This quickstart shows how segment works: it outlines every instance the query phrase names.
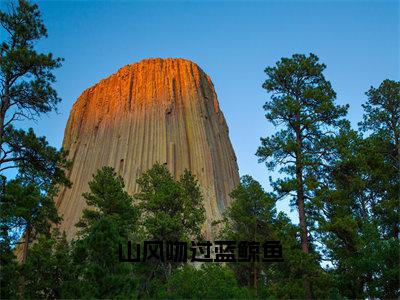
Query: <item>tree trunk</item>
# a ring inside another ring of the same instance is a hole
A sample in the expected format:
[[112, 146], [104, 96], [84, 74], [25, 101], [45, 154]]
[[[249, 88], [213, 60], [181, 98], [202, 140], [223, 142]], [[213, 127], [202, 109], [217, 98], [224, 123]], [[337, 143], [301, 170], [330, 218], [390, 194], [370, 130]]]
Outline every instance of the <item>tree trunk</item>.
[[301, 155], [302, 147], [302, 139], [301, 135], [300, 126], [296, 129], [296, 136], [298, 148], [296, 155], [296, 176], [297, 186], [296, 191], [298, 211], [299, 215], [299, 219], [301, 235], [301, 247], [303, 252], [309, 253], [308, 240], [308, 234], [307, 230], [305, 209], [304, 198], [304, 191], [303, 174], [303, 170], [302, 153]]
[[9, 108], [10, 104], [9, 88], [9, 84], [6, 78], [6, 82], [4, 88], [4, 93], [1, 98], [0, 113], [0, 147], [3, 143], [3, 141], [2, 141], [4, 133], [4, 128], [6, 113]]
[[28, 253], [29, 242], [31, 231], [31, 227], [29, 223], [28, 224], [25, 231], [24, 245], [23, 252], [22, 263], [24, 264], [26, 261]]
[[[3, 152], [4, 151], [3, 147], [4, 141], [3, 143], [4, 133], [4, 127], [5, 123], [6, 113], [9, 108], [10, 104], [9, 89], [9, 84], [7, 78], [4, 87], [4, 91], [5, 91], [3, 95], [1, 95], [0, 114], [0, 148]], [[0, 161], [0, 167], [1, 169], [3, 159], [7, 158], [4, 156]], [[3, 155], [3, 153], [0, 154]]]
[[[299, 215], [300, 230], [301, 238], [301, 245], [302, 251], [308, 254], [309, 253], [308, 236], [308, 232], [307, 230], [306, 219], [304, 201], [303, 178], [302, 180], [302, 170], [301, 166], [296, 165], [297, 188], [297, 203]], [[304, 283], [303, 283], [306, 294], [306, 299], [312, 299], [311, 292], [310, 283], [308, 280], [304, 280]]]
[[[302, 136], [300, 124], [300, 113], [297, 113], [296, 118], [297, 125], [295, 129], [296, 133], [296, 140], [298, 148], [296, 152], [296, 167], [295, 165], [296, 173], [296, 179], [297, 183], [296, 194], [296, 198], [299, 216], [300, 233], [301, 241], [301, 248], [304, 253], [309, 253], [308, 234], [306, 219], [305, 207], [304, 198], [305, 200], [304, 193], [303, 172], [302, 149]], [[307, 300], [312, 298], [311, 293], [310, 282], [305, 278], [303, 282]]]
[[[397, 154], [397, 166], [398, 170], [397, 174], [399, 177], [400, 173], [400, 141], [399, 134], [397, 130], [396, 125], [392, 126], [394, 127], [393, 132], [394, 130], [394, 142]], [[393, 228], [393, 235], [396, 240], [399, 240], [399, 224], [398, 219], [397, 217], [394, 221]]]
[[[258, 276], [256, 267], [255, 263], [257, 262], [253, 261], [252, 266], [252, 287], [254, 288], [256, 295], [258, 294], [257, 291], [257, 282]], [[254, 235], [253, 240], [256, 241], [257, 228], [258, 222], [257, 223], [257, 218], [255, 218], [254, 223]]]
[[3, 143], [3, 136], [4, 128], [3, 130], [4, 126], [5, 114], [4, 115], [2, 110], [1, 108], [0, 115], [0, 147]]
[[255, 292], [256, 296], [258, 295], [257, 287], [258, 275], [257, 269], [255, 267], [255, 262], [253, 262], [252, 283], [252, 286]]
[[296, 166], [297, 192], [297, 202], [299, 217], [300, 228], [301, 234], [301, 247], [303, 252], [308, 253], [309, 253], [308, 240], [308, 235], [306, 221], [305, 209], [304, 200], [303, 181], [302, 178], [302, 171], [301, 167]]

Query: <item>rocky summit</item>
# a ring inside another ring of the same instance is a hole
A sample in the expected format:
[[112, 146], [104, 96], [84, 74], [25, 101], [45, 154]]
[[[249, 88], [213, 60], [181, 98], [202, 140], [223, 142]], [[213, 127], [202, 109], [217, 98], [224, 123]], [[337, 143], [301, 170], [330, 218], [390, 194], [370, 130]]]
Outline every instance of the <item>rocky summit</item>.
[[76, 235], [76, 225], [86, 205], [82, 193], [88, 191], [88, 184], [96, 170], [104, 166], [114, 167], [117, 173], [123, 177], [128, 192], [132, 194], [138, 192], [137, 177], [150, 168], [157, 162], [166, 164], [172, 174], [177, 178], [187, 169], [191, 170], [198, 180], [203, 192], [206, 221], [203, 227], [204, 234], [211, 239], [214, 234], [211, 223], [220, 218], [223, 211], [230, 203], [229, 193], [239, 182], [238, 168], [235, 154], [230, 141], [226, 122], [219, 105], [212, 81], [199, 66], [188, 59], [148, 59], [124, 67], [114, 74], [84, 91], [72, 108], [65, 131], [63, 146], [68, 151], [72, 166], [68, 173], [73, 184], [72, 188], [63, 188], [56, 200], [58, 210], [63, 219], [60, 230], [66, 232], [68, 240]]

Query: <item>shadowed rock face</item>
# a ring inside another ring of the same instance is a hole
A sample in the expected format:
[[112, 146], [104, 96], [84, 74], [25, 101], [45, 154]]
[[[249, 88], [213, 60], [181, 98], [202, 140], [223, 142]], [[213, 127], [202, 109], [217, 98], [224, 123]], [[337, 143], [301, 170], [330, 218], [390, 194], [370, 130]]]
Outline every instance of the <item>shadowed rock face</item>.
[[69, 158], [74, 163], [69, 173], [73, 186], [69, 189], [63, 189], [56, 200], [59, 213], [63, 218], [61, 230], [65, 230], [68, 239], [72, 239], [76, 233], [75, 225], [78, 221], [86, 205], [82, 193], [88, 191], [88, 184], [96, 170], [104, 166], [112, 166], [124, 179], [127, 191], [132, 194], [138, 192], [137, 177], [152, 166], [156, 162], [165, 163], [177, 179], [187, 167], [196, 176], [202, 188], [207, 221], [204, 225], [204, 233], [209, 237], [213, 237], [211, 222], [220, 219], [221, 214], [230, 202], [229, 193], [239, 182], [238, 168], [235, 154], [229, 139], [227, 123], [220, 109], [211, 79], [193, 62], [182, 59], [148, 59], [137, 63], [123, 67], [116, 73], [83, 92], [72, 108], [65, 131], [63, 147], [69, 151]]

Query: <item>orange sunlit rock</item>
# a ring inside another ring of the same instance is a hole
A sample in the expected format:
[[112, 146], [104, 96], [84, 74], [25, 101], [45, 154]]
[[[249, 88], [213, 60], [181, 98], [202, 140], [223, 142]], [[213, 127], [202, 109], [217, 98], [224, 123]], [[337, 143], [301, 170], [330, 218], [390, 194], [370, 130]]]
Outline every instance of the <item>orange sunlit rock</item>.
[[81, 216], [82, 211], [86, 206], [82, 193], [88, 191], [88, 184], [96, 170], [106, 165], [111, 166], [124, 178], [127, 191], [132, 194], [139, 191], [136, 180], [139, 175], [150, 168], [155, 162], [166, 163], [169, 169], [176, 178], [187, 168], [196, 175], [202, 188], [207, 220], [203, 228], [208, 237], [212, 237], [211, 222], [220, 218], [223, 210], [230, 202], [229, 193], [239, 181], [238, 168], [234, 151], [228, 136], [228, 128], [223, 115], [219, 108], [213, 85], [209, 77], [193, 62], [182, 59], [149, 59], [123, 67], [116, 73], [83, 92], [72, 108], [65, 131], [63, 147], [69, 151], [69, 157], [74, 163], [69, 173], [73, 188], [62, 190], [57, 199], [57, 207], [63, 218], [60, 229], [65, 231], [69, 240], [76, 234], [75, 225]]

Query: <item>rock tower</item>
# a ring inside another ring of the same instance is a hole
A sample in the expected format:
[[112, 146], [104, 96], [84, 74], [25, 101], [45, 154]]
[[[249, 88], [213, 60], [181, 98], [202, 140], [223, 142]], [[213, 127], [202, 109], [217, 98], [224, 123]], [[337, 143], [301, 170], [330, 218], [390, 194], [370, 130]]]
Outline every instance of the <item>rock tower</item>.
[[132, 194], [138, 192], [137, 177], [150, 168], [157, 161], [165, 164], [177, 179], [185, 168], [191, 170], [198, 180], [203, 192], [206, 215], [206, 222], [203, 229], [206, 236], [213, 237], [211, 222], [220, 218], [221, 214], [230, 202], [229, 193], [239, 182], [238, 168], [235, 154], [230, 141], [226, 121], [220, 109], [211, 79], [192, 61], [181, 59], [147, 59], [140, 62], [123, 67], [116, 73], [84, 91], [73, 106], [66, 126], [63, 147], [69, 151], [69, 159], [73, 162], [69, 175], [74, 186], [62, 189], [56, 201], [57, 208], [62, 217], [61, 230], [66, 232], [68, 240], [76, 234], [76, 225], [86, 205], [82, 193], [88, 191], [88, 184], [96, 170], [104, 166], [112, 166], [124, 179], [127, 191]]

